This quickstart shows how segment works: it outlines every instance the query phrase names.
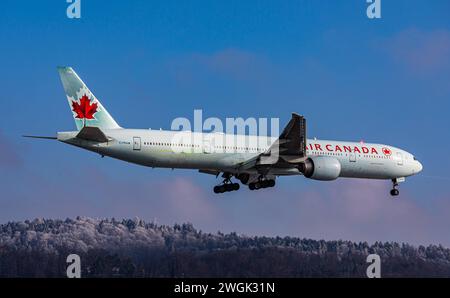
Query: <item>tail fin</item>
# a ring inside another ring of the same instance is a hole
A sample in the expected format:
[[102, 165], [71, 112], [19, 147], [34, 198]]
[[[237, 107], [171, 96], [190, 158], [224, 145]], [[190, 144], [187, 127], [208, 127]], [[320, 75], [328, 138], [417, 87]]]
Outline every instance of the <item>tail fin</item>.
[[81, 130], [85, 126], [96, 127], [108, 129], [121, 128], [116, 122], [79, 77], [71, 67], [58, 67], [58, 71], [74, 118], [78, 130]]

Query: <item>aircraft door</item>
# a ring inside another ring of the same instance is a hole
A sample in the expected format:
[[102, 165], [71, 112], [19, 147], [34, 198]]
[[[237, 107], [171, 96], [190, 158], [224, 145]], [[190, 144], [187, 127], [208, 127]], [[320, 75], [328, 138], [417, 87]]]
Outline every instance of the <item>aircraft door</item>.
[[403, 165], [403, 156], [401, 152], [397, 152], [397, 164], [399, 165]]
[[355, 153], [350, 153], [349, 156], [349, 161], [352, 162], [356, 162], [356, 157]]
[[133, 137], [133, 150], [141, 150], [141, 138], [139, 137]]
[[214, 151], [214, 140], [211, 138], [207, 137], [203, 139], [202, 148], [203, 146], [203, 153], [208, 154], [215, 152]]

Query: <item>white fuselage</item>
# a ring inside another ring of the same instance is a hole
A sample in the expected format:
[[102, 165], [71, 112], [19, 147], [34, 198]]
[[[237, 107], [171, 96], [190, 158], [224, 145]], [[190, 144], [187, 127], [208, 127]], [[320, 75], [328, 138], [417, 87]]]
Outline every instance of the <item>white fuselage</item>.
[[[134, 129], [110, 129], [103, 132], [112, 140], [106, 143], [97, 143], [76, 138], [77, 132], [58, 132], [58, 140], [107, 156], [150, 167], [196, 169], [226, 172], [236, 174], [236, 165], [264, 152], [275, 142], [276, 138], [225, 134], [219, 133], [199, 133], [172, 131]], [[422, 170], [422, 165], [409, 153], [396, 147], [380, 144], [307, 139], [307, 157], [328, 156], [337, 159], [341, 165], [340, 177], [383, 179], [394, 179], [414, 175]], [[301, 175], [297, 168], [293, 167], [272, 168], [268, 174], [275, 176], [288, 175]], [[258, 174], [253, 170], [248, 170], [247, 174]]]

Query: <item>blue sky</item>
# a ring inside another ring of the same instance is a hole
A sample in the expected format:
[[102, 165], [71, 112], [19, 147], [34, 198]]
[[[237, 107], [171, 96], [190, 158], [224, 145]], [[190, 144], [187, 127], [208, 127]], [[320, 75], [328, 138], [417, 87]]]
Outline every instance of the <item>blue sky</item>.
[[[287, 235], [316, 238], [382, 241], [395, 240], [416, 243], [442, 243], [449, 246], [450, 179], [449, 139], [450, 77], [450, 1], [382, 1], [382, 19], [370, 21], [366, 16], [366, 1], [92, 1], [82, 0], [82, 19], [76, 20], [66, 18], [66, 1], [31, 1], [27, 3], [5, 0], [0, 11], [0, 71], [2, 116], [0, 120], [0, 174], [2, 193], [0, 201], [0, 222], [38, 217], [69, 217], [79, 215], [98, 217], [137, 217], [169, 224], [189, 221], [205, 231], [233, 231], [254, 235]], [[189, 171], [153, 170], [105, 158], [58, 143], [23, 139], [22, 134], [51, 134], [75, 128], [56, 70], [57, 65], [71, 65], [122, 127], [168, 129], [176, 116], [192, 118], [194, 109], [203, 109], [204, 117], [279, 117], [283, 126], [294, 111], [307, 116], [309, 137], [388, 143], [403, 148], [415, 154], [424, 165], [424, 172], [401, 185], [401, 196], [393, 201], [387, 194], [391, 184], [381, 181], [340, 180], [330, 183], [309, 181], [301, 177], [280, 178], [277, 188], [261, 192], [242, 191], [218, 197], [211, 192], [216, 178]]]

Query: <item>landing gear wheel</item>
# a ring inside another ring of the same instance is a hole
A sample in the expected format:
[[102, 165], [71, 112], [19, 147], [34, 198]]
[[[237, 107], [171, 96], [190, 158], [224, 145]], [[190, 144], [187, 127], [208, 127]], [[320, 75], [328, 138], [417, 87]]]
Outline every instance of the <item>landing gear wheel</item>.
[[260, 183], [262, 188], [265, 188], [269, 187], [269, 180], [262, 180]]
[[275, 186], [275, 180], [271, 179], [260, 179], [260, 180], [248, 184], [249, 189], [252, 190], [256, 190], [264, 188], [273, 187]]
[[393, 187], [391, 191], [390, 192], [391, 196], [398, 196], [399, 194], [399, 190], [397, 189], [398, 187], [398, 183], [397, 179], [392, 179]]
[[228, 173], [226, 173], [222, 176], [225, 178], [222, 183], [221, 185], [218, 185], [213, 188], [214, 193], [219, 194], [217, 193], [222, 193], [226, 192], [235, 191], [239, 190], [240, 186], [239, 183], [232, 183], [231, 180], [232, 175]]
[[224, 187], [225, 185], [225, 189], [227, 192], [231, 191], [235, 191], [239, 190], [240, 187], [238, 183], [231, 183], [229, 184], [225, 184]]
[[219, 194], [219, 193], [223, 193], [227, 191], [227, 189], [226, 185], [217, 185], [219, 186], [215, 186], [213, 189], [214, 193]]
[[391, 196], [398, 196], [399, 194], [399, 190], [397, 189], [392, 189], [390, 192]]

